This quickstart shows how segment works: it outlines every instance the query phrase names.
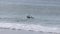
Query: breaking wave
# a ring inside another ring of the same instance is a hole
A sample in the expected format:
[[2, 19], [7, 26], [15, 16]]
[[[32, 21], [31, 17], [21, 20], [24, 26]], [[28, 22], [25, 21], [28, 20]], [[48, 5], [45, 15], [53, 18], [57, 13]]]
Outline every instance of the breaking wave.
[[43, 32], [54, 32], [59, 33], [60, 31], [60, 29], [56, 27], [47, 27], [39, 25], [33, 24], [24, 24], [20, 23], [22, 24], [18, 23], [0, 23], [0, 29], [5, 29], [3, 28], [9, 29], [7, 28], [11, 29], [22, 30], [32, 31]]

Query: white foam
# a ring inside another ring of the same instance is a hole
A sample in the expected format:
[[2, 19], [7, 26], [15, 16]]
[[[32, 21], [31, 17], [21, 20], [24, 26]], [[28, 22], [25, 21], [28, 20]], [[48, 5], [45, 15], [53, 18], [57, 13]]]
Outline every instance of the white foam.
[[0, 28], [7, 28], [14, 29], [12, 28], [17, 29], [26, 30], [30, 31], [29, 30], [33, 31], [37, 31], [50, 32], [55, 32], [59, 33], [60, 31], [60, 29], [55, 27], [47, 27], [39, 25], [33, 24], [25, 24], [13, 23], [0, 23]]

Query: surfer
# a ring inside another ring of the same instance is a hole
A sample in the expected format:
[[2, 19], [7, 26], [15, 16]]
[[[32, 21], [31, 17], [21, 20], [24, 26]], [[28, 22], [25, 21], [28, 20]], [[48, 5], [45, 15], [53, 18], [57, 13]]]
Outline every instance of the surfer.
[[29, 16], [26, 17], [29, 19], [33, 19], [35, 17]]

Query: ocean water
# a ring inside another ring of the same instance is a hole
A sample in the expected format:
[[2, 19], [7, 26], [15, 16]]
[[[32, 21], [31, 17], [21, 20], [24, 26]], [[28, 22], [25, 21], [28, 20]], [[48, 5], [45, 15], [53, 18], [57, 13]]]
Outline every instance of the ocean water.
[[[40, 3], [38, 2], [39, 0], [36, 0], [35, 1], [33, 0], [33, 1], [31, 0], [31, 1], [26, 0], [24, 1], [24, 0], [23, 1], [21, 0], [21, 1], [17, 0], [14, 1], [14, 0], [6, 0], [4, 1], [4, 0], [2, 1], [2, 0], [0, 0], [0, 29], [10, 29], [5, 31], [10, 31], [10, 30], [23, 30], [22, 32], [24, 32], [24, 33], [22, 33], [23, 34], [26, 32], [27, 33], [29, 32], [31, 34], [32, 32], [36, 34], [38, 33], [38, 34], [60, 34], [60, 7], [59, 7], [60, 5], [59, 5], [59, 1], [50, 1], [50, 2], [47, 2], [47, 0], [45, 1], [44, 0], [40, 0], [41, 1]], [[31, 16], [33, 17], [33, 19], [29, 19], [26, 16], [30, 15]], [[31, 32], [29, 32], [30, 30]], [[12, 33], [12, 32], [9, 32]], [[18, 33], [18, 32], [15, 32]], [[44, 3], [46, 3], [44, 4]], [[32, 1], [32, 2], [31, 2]], [[52, 3], [52, 4], [51, 4]], [[57, 5], [56, 4], [57, 4]], [[24, 32], [25, 31], [25, 32]], [[27, 31], [27, 32], [26, 31]], [[21, 32], [20, 33], [21, 33]], [[37, 32], [37, 33], [36, 32]]]

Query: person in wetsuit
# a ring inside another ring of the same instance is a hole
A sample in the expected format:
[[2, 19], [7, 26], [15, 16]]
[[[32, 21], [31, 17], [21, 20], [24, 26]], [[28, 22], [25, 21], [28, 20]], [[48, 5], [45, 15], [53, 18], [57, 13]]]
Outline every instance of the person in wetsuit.
[[28, 19], [33, 19], [33, 17], [31, 16], [27, 16]]

